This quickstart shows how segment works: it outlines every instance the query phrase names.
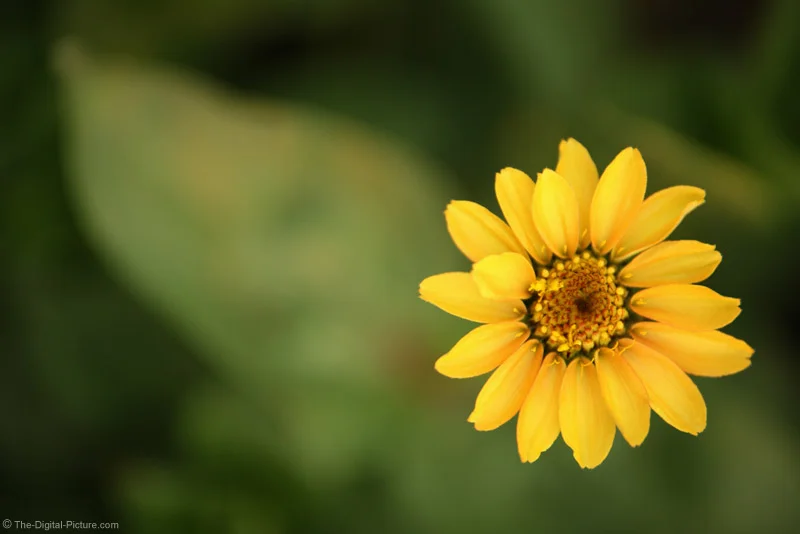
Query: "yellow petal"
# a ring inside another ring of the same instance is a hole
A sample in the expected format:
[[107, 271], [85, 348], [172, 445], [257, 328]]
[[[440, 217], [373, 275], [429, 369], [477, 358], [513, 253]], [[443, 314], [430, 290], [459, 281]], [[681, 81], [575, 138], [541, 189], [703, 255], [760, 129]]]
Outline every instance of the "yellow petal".
[[595, 362], [600, 388], [608, 409], [626, 441], [632, 446], [637, 446], [643, 442], [649, 431], [650, 419], [650, 408], [647, 393], [641, 381], [633, 370], [627, 363], [616, 351], [602, 347], [595, 358]]
[[494, 371], [481, 390], [476, 400], [475, 408], [468, 419], [480, 431], [494, 430], [508, 421], [518, 412], [534, 381], [541, 365], [543, 356], [543, 346], [535, 340], [530, 340], [525, 343]]
[[615, 433], [615, 425], [602, 396], [595, 366], [585, 358], [580, 357], [571, 360], [564, 377], [559, 398], [559, 421], [563, 439], [572, 449], [575, 460], [584, 468], [593, 468], [599, 465], [607, 456], [612, 446]]
[[473, 262], [477, 262], [489, 255], [505, 252], [517, 252], [525, 255], [525, 250], [520, 244], [509, 227], [499, 218], [481, 205], [468, 201], [453, 201], [447, 207], [445, 214], [448, 231], [459, 250]]
[[549, 449], [559, 434], [558, 401], [563, 377], [565, 372], [566, 366], [562, 358], [555, 353], [549, 353], [544, 359], [534, 382], [521, 407], [517, 424], [517, 440], [520, 457], [522, 462], [533, 462], [538, 459], [541, 453]]
[[686, 215], [705, 202], [705, 190], [690, 186], [674, 186], [657, 192], [645, 199], [638, 213], [622, 238], [612, 251], [611, 256], [612, 261], [622, 261], [647, 248], [664, 240], [680, 223]]
[[528, 339], [529, 329], [525, 324], [518, 322], [505, 322], [479, 326], [464, 336], [451, 350], [436, 361], [435, 368], [439, 373], [452, 378], [467, 378], [481, 375], [490, 372], [502, 363]]
[[641, 207], [646, 188], [647, 176], [645, 163], [638, 149], [628, 148], [618, 154], [603, 172], [595, 191], [590, 210], [590, 232], [593, 248], [600, 254], [605, 254], [617, 245]]
[[532, 179], [524, 172], [511, 168], [505, 168], [496, 174], [495, 190], [499, 205], [506, 220], [517, 238], [535, 261], [544, 265], [550, 262], [553, 253], [545, 244], [534, 224], [531, 211], [531, 206], [535, 185]]
[[714, 246], [695, 241], [686, 240], [684, 241], [667, 241], [654, 246], [636, 257], [625, 267], [621, 270], [619, 276], [622, 284], [631, 287], [647, 287], [659, 285], [680, 283], [687, 284], [701, 282], [710, 276], [721, 262], [722, 257], [720, 253], [716, 251]]
[[631, 301], [631, 310], [644, 317], [688, 330], [712, 330], [720, 328], [732, 322], [740, 313], [740, 300], [723, 296], [705, 286], [682, 284], [668, 284], [642, 290], [635, 294]]
[[455, 316], [468, 320], [483, 323], [489, 323], [520, 320], [525, 314], [525, 305], [520, 299], [504, 300], [495, 300], [484, 297], [480, 294], [478, 287], [470, 273], [452, 272], [435, 275], [427, 278], [421, 282], [419, 288], [420, 298]]
[[687, 373], [700, 376], [718, 377], [736, 373], [750, 366], [750, 358], [754, 351], [747, 343], [734, 337], [715, 330], [707, 331], [686, 331], [660, 323], [650, 322], [644, 322], [633, 325], [631, 333], [636, 341], [647, 346], [668, 357]]
[[666, 422], [681, 431], [696, 435], [705, 429], [707, 414], [704, 399], [695, 384], [672, 360], [638, 342], [633, 342], [620, 353], [637, 374], [647, 390], [651, 408]]
[[598, 180], [598, 171], [587, 149], [581, 143], [571, 138], [566, 140], [562, 140], [559, 146], [559, 157], [556, 172], [567, 180], [575, 192], [579, 208], [580, 230], [580, 248], [586, 248], [590, 242], [589, 227], [589, 216], [591, 203]]
[[530, 289], [536, 280], [535, 272], [527, 256], [523, 256], [516, 253], [509, 252], [500, 254], [488, 256], [473, 265], [472, 276], [481, 294], [487, 298], [496, 299], [528, 299], [531, 295]]
[[534, 223], [542, 238], [553, 253], [563, 258], [571, 257], [576, 251], [579, 240], [579, 216], [577, 199], [574, 191], [568, 182], [562, 177], [550, 169], [546, 169], [539, 175], [534, 193], [532, 206]]

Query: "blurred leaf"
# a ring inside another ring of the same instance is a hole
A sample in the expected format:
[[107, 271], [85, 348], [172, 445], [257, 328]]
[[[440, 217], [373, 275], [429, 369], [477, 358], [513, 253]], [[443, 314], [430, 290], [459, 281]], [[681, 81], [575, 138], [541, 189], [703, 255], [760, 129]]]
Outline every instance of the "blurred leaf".
[[[442, 174], [415, 155], [348, 121], [281, 103], [239, 102], [186, 75], [122, 64], [93, 65], [73, 49], [63, 57], [71, 181], [82, 218], [98, 246], [130, 283], [167, 312], [206, 347], [239, 361], [249, 378], [261, 366], [292, 365], [277, 353], [265, 358], [265, 352], [285, 334], [291, 334], [293, 343], [309, 341], [313, 331], [347, 320], [359, 337], [344, 340], [344, 344], [361, 344], [390, 318], [412, 321], [420, 307], [415, 295], [418, 279], [433, 271], [452, 267], [453, 247], [441, 248], [446, 235], [440, 217], [445, 198], [436, 189]], [[348, 373], [378, 360], [370, 353], [371, 362], [350, 361]], [[318, 356], [323, 362], [338, 352], [335, 346], [330, 354]]]
[[[417, 285], [424, 276], [458, 266], [440, 216], [446, 200], [437, 186], [448, 178], [420, 156], [365, 128], [340, 118], [275, 101], [254, 102], [235, 99], [189, 75], [124, 63], [95, 64], [69, 45], [61, 53], [70, 182], [80, 217], [93, 242], [116, 272], [147, 301], [163, 313], [223, 375], [276, 418], [290, 401], [295, 447], [312, 445], [303, 467], [310, 473], [341, 464], [369, 438], [371, 415], [391, 388], [405, 387], [394, 376], [397, 368], [431, 367], [431, 342], [439, 352], [454, 340], [450, 319], [417, 299]], [[335, 447], [312, 446], [334, 436], [309, 437], [326, 409], [329, 426], [350, 419], [340, 431], [345, 443]], [[365, 391], [359, 401], [338, 406], [322, 389]]]

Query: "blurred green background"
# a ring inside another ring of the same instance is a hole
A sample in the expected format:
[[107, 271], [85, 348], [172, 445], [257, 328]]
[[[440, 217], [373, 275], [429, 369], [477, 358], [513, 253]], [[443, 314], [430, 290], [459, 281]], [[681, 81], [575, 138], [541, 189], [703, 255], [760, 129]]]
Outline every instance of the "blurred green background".
[[[0, 516], [23, 520], [119, 521], [122, 532], [343, 533], [691, 532], [775, 533], [800, 531], [800, 447], [796, 331], [800, 293], [795, 256], [800, 217], [800, 5], [794, 0], [724, 2], [720, 0], [416, 1], [166, 0], [6, 0], [0, 11]], [[442, 212], [450, 198], [476, 199], [498, 212], [493, 195], [494, 172], [509, 165], [534, 173], [556, 162], [558, 141], [571, 135], [587, 145], [601, 168], [624, 146], [639, 146], [649, 167], [649, 191], [680, 183], [707, 188], [707, 202], [676, 233], [717, 244], [725, 259], [708, 284], [723, 294], [742, 298], [744, 312], [728, 332], [746, 339], [756, 350], [751, 369], [727, 379], [697, 379], [709, 407], [709, 428], [697, 438], [677, 433], [654, 415], [650, 437], [632, 450], [618, 437], [608, 460], [594, 471], [581, 471], [560, 439], [535, 465], [519, 464], [512, 422], [492, 433], [478, 433], [465, 421], [483, 380], [451, 381], [434, 373], [433, 362], [471, 326], [417, 300], [417, 282], [432, 273], [469, 268], [447, 237]]]

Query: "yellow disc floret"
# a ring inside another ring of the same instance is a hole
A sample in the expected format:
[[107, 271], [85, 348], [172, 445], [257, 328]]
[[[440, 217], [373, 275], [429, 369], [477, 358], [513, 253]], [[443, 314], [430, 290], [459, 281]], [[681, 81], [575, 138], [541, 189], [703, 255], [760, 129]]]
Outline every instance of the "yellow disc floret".
[[545, 342], [552, 348], [568, 356], [581, 352], [588, 354], [597, 347], [605, 346], [626, 332], [625, 321], [629, 315], [625, 305], [628, 290], [616, 284], [616, 266], [608, 266], [606, 259], [597, 257], [587, 251], [568, 260], [558, 261], [539, 272], [540, 280], [546, 280], [546, 288], [534, 297], [529, 309], [534, 335]]

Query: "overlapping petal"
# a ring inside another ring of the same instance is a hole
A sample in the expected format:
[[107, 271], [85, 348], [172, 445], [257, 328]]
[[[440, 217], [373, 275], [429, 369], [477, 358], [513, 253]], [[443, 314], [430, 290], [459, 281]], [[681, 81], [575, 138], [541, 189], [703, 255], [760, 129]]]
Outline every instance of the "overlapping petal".
[[535, 226], [531, 211], [531, 207], [535, 186], [533, 180], [524, 172], [511, 168], [505, 168], [496, 174], [495, 185], [496, 196], [502, 212], [514, 234], [535, 261], [543, 265], [550, 262], [552, 253], [543, 240]]
[[618, 244], [613, 249], [610, 256], [612, 261], [622, 261], [664, 240], [680, 223], [686, 215], [705, 202], [705, 190], [690, 186], [674, 186], [659, 191], [644, 200], [638, 213]]
[[641, 290], [631, 298], [631, 307], [633, 311], [644, 317], [687, 330], [714, 330], [725, 326], [734, 320], [741, 311], [739, 307], [740, 299], [725, 297], [705, 286], [682, 284], [668, 284]]
[[451, 201], [445, 211], [445, 216], [448, 230], [454, 242], [461, 252], [474, 263], [489, 255], [505, 252], [516, 252], [525, 255], [525, 251], [510, 228], [499, 218], [484, 207], [476, 203], [468, 201]]
[[579, 226], [580, 248], [586, 248], [590, 242], [589, 227], [589, 218], [592, 199], [598, 180], [598, 170], [587, 149], [581, 143], [571, 138], [566, 140], [562, 140], [559, 146], [559, 159], [555, 171], [567, 180], [574, 190], [578, 204], [580, 221]]
[[635, 447], [642, 443], [649, 432], [650, 418], [650, 407], [646, 389], [639, 378], [630, 366], [616, 351], [606, 348], [600, 348], [595, 359], [598, 379], [603, 398], [616, 424], [623, 436], [630, 445]]
[[746, 342], [724, 333], [715, 330], [707, 331], [687, 331], [664, 324], [653, 322], [641, 322], [632, 326], [631, 333], [636, 341], [649, 347], [670, 358], [684, 371], [690, 374], [701, 376], [718, 377], [736, 373], [748, 367], [751, 363], [750, 358], [754, 351]]
[[502, 363], [527, 340], [529, 333], [528, 326], [520, 322], [505, 322], [479, 326], [467, 334], [447, 353], [439, 358], [435, 364], [436, 370], [442, 374], [452, 378], [467, 378], [481, 375], [490, 372]]
[[528, 299], [531, 295], [531, 287], [536, 280], [535, 272], [527, 256], [509, 252], [488, 256], [473, 265], [472, 276], [481, 294], [485, 297], [492, 299]]
[[470, 273], [452, 272], [435, 275], [427, 278], [421, 282], [419, 288], [420, 298], [455, 316], [481, 323], [490, 323], [508, 321], [515, 321], [521, 319], [525, 313], [525, 305], [520, 299], [500, 300], [490, 299], [481, 295], [477, 285]]
[[563, 258], [571, 257], [577, 249], [579, 241], [579, 213], [578, 203], [574, 190], [566, 180], [555, 172], [546, 168], [539, 176], [534, 192], [532, 205], [534, 222], [543, 240], [554, 254]]
[[564, 377], [559, 398], [559, 422], [563, 439], [572, 448], [574, 458], [582, 468], [594, 468], [606, 458], [612, 446], [615, 433], [615, 423], [605, 404], [600, 388], [596, 368], [585, 357], [575, 357], [569, 364]]
[[620, 271], [619, 278], [622, 284], [631, 287], [648, 287], [669, 284], [690, 284], [703, 281], [713, 273], [722, 260], [721, 254], [715, 250], [714, 246], [690, 240], [682, 241], [666, 241], [656, 245], [635, 257], [631, 262]]
[[549, 353], [543, 361], [536, 378], [520, 410], [517, 425], [517, 441], [521, 462], [533, 462], [538, 459], [541, 453], [549, 449], [559, 435], [559, 413], [558, 404], [561, 386], [566, 367], [562, 358], [555, 353]]
[[627, 148], [618, 154], [604, 171], [596, 187], [590, 210], [590, 232], [593, 248], [600, 254], [606, 254], [619, 242], [641, 207], [646, 188], [647, 178], [646, 166], [639, 151], [633, 148]]
[[694, 383], [671, 359], [638, 342], [629, 342], [620, 353], [637, 374], [647, 390], [651, 408], [666, 422], [681, 431], [696, 435], [704, 430], [706, 425], [707, 409], [703, 397]]
[[475, 408], [467, 420], [475, 425], [476, 430], [486, 431], [495, 429], [507, 422], [518, 412], [523, 402], [528, 394], [537, 375], [543, 359], [543, 347], [537, 340], [530, 340], [525, 343], [497, 368], [484, 385], [476, 399]]

